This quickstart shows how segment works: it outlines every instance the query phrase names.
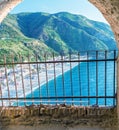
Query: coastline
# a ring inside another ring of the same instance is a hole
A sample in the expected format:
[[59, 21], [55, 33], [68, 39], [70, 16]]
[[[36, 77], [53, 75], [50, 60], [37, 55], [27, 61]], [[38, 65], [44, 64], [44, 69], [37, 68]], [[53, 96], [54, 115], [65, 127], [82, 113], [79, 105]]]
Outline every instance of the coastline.
[[[20, 73], [20, 66], [16, 66], [15, 69], [16, 70], [18, 70], [17, 68], [19, 68], [19, 73], [15, 78], [16, 82], [16, 86], [15, 87], [14, 79], [14, 75], [12, 74], [13, 75], [8, 75], [8, 79], [10, 79], [10, 83], [8, 83], [9, 86], [6, 85], [6, 86], [1, 85], [2, 93], [2, 98], [5, 98], [10, 96], [10, 98], [16, 98], [16, 101], [17, 102], [19, 102], [19, 100], [17, 100], [17, 96], [19, 99], [19, 97], [23, 97], [24, 98], [26, 97], [31, 93], [31, 86], [30, 82], [32, 82], [32, 92], [39, 88], [40, 89], [39, 87], [41, 87], [47, 83], [48, 82], [61, 75], [62, 75], [62, 71], [63, 73], [63, 74], [70, 70], [72, 67], [72, 69], [80, 63], [76, 62], [71, 63], [71, 67], [70, 65], [70, 61], [69, 63], [58, 63], [53, 64], [55, 63], [50, 63], [50, 65], [47, 65], [47, 71], [46, 71], [44, 66], [44, 68], [41, 68], [40, 72], [37, 73], [37, 69], [35, 68], [36, 69], [36, 73], [31, 74], [31, 78], [30, 80], [30, 75], [28, 71], [28, 65], [21, 66], [23, 67], [24, 74], [23, 75], [23, 80]], [[13, 100], [10, 101], [9, 98], [7, 101], [3, 101], [5, 105], [7, 105], [11, 102], [12, 105], [15, 101]], [[40, 78], [40, 86], [38, 83], [38, 74]], [[9, 93], [8, 95], [8, 87], [10, 88]], [[5, 82], [4, 80], [4, 84], [7, 84], [6, 80]], [[54, 71], [54, 64], [55, 66], [55, 74]], [[46, 74], [47, 72], [47, 81], [46, 78]], [[63, 71], [62, 68], [62, 64], [63, 64]], [[31, 66], [31, 67], [32, 68], [34, 65]], [[44, 65], [39, 64], [42, 66]], [[23, 81], [24, 83], [24, 84], [22, 83]], [[25, 92], [25, 97], [24, 96], [24, 95]], [[24, 92], [24, 93], [23, 94], [23, 90]], [[58, 61], [58, 58], [57, 59]]]
[[[40, 87], [41, 87], [47, 83], [46, 80], [46, 73], [45, 72], [42, 72], [38, 74], [41, 75], [42, 75], [42, 80], [40, 77], [41, 81], [40, 86], [36, 85], [38, 86], [37, 87], [33, 87], [33, 91], [34, 91]], [[47, 72], [48, 76], [48, 82], [50, 82], [50, 81], [55, 79], [56, 78], [58, 78], [58, 76], [62, 75], [62, 72], [58, 72], [58, 70], [56, 73], [56, 77], [55, 78], [54, 74], [55, 73], [51, 73], [49, 72], [48, 74], [48, 70]], [[64, 65], [65, 67], [63, 72], [65, 72], [63, 74], [69, 71], [70, 71], [70, 69], [69, 65], [65, 64]], [[57, 65], [56, 67], [56, 71], [57, 70], [60, 68], [60, 70], [59, 71], [63, 71], [62, 70], [61, 66]], [[78, 65], [78, 63], [73, 63], [72, 69]], [[30, 91], [28, 92], [26, 92], [26, 96], [31, 93]], [[53, 70], [51, 69], [49, 71], [51, 71], [52, 70], [52, 71], [53, 72]], [[35, 84], [32, 86], [36, 86]], [[23, 97], [23, 95], [20, 96]], [[36, 75], [37, 75], [37, 74], [36, 73]]]

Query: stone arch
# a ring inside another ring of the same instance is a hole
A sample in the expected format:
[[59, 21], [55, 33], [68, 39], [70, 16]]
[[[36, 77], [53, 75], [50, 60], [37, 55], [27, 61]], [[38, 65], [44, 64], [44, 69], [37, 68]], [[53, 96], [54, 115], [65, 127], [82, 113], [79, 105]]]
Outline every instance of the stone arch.
[[[113, 32], [114, 32], [118, 47], [119, 49], [119, 0], [87, 0], [89, 1], [98, 8], [103, 15], [109, 23], [112, 28]], [[3, 20], [10, 11], [12, 9], [17, 5], [23, 1], [24, 0], [1, 0], [0, 3], [0, 23]], [[117, 106], [118, 120], [119, 118], [119, 89], [118, 87], [117, 94]], [[119, 71], [119, 65], [118, 63], [118, 67], [117, 71]], [[118, 83], [119, 81], [119, 75], [118, 77]]]

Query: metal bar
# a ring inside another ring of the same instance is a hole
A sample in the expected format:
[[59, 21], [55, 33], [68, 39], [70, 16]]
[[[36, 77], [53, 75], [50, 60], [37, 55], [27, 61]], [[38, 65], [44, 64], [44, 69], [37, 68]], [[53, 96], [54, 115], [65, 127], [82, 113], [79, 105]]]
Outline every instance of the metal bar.
[[[105, 107], [107, 104], [107, 97], [106, 99], [107, 95], [107, 88], [106, 90], [107, 86], [107, 61], [105, 60]], [[105, 51], [105, 59], [108, 59], [107, 58], [107, 51]]]
[[[98, 62], [96, 62], [96, 97], [98, 97]], [[98, 51], [96, 51], [96, 59], [98, 59]], [[96, 105], [98, 105], [98, 98], [96, 98]]]
[[[114, 60], [114, 67], [113, 72], [114, 70], [113, 83], [113, 96], [115, 96], [115, 85], [116, 87], [115, 83], [115, 79], [116, 73], [115, 74], [116, 68], [116, 63], [115, 62], [117, 61]], [[114, 52], [114, 59], [116, 57], [116, 51], [114, 50], [113, 54]], [[113, 106], [115, 106], [115, 99], [113, 99]]]
[[[72, 102], [73, 100], [73, 88], [72, 75], [72, 65], [70, 61], [70, 78], [71, 86], [71, 90]], [[71, 54], [69, 54], [69, 58], [71, 62]], [[72, 104], [73, 106], [73, 103]]]
[[40, 91], [41, 87], [40, 89], [41, 85], [40, 87], [40, 81], [39, 70], [38, 57], [38, 55], [36, 55], [37, 68], [37, 72], [38, 80], [39, 92], [39, 97], [40, 101], [41, 101], [40, 97], [41, 99], [41, 89]]
[[116, 69], [117, 73], [116, 74], [116, 84], [117, 88], [116, 86], [116, 92], [115, 96], [116, 100], [116, 105], [118, 109], [119, 105], [119, 101], [118, 97], [119, 91], [119, 51], [118, 53], [116, 63], [117, 64]]
[[[1, 80], [0, 83], [0, 96], [2, 99], [2, 91]], [[3, 100], [1, 100], [2, 106], [4, 106]]]
[[[87, 76], [88, 88], [88, 97], [90, 95], [90, 83], [89, 70], [89, 62], [87, 62]], [[89, 52], [87, 52], [87, 61], [89, 58]], [[88, 106], [90, 103], [90, 99], [88, 98]]]
[[[55, 63], [53, 64], [54, 68], [54, 82], [55, 92], [56, 102], [57, 100], [57, 92], [56, 79], [56, 70], [55, 66], [56, 64]], [[53, 61], [55, 61], [55, 56], [53, 52]], [[57, 101], [56, 104], [57, 106]]]
[[8, 93], [9, 105], [10, 106], [11, 106], [10, 97], [10, 93], [8, 81], [8, 76], [6, 64], [6, 56], [4, 56], [4, 64], [5, 72], [6, 82]]
[[[99, 97], [95, 96], [75, 96], [73, 97], [74, 99], [79, 98], [105, 98], [105, 96], [97, 96]], [[57, 97], [57, 99], [72, 99], [72, 96], [64, 96], [66, 97], [62, 96], [58, 96], [60, 97]], [[34, 100], [38, 99], [39, 101], [39, 97], [33, 97], [35, 98], [30, 97], [26, 97], [26, 100], [30, 100], [34, 99]], [[0, 98], [0, 100], [15, 100], [16, 98], [11, 97], [10, 99], [6, 98]], [[48, 98], [52, 99], [56, 99], [56, 97], [43, 97], [40, 99], [50, 99]], [[115, 96], [106, 96], [106, 98], [115, 98]], [[20, 97], [17, 99], [20, 100], [24, 100], [24, 98]], [[44, 100], [43, 102], [45, 102]], [[20, 102], [21, 101], [19, 101], [19, 102]], [[52, 101], [51, 100], [51, 102], [52, 102]]]
[[[32, 100], [34, 96], [33, 97], [32, 74], [31, 74], [31, 65], [29, 64], [29, 77], [30, 77], [31, 98], [32, 97]], [[28, 55], [28, 63], [30, 61], [30, 55]], [[34, 102], [32, 102], [32, 105]], [[33, 101], [33, 100], [32, 101]]]
[[[49, 97], [48, 82], [48, 78], [47, 65], [47, 61], [46, 63], [47, 59], [46, 60], [47, 56], [46, 53], [44, 59], [45, 57], [45, 68], [46, 72], [45, 70], [46, 74], [46, 87], [47, 97]], [[50, 98], [47, 99], [50, 100]]]
[[[81, 74], [80, 67], [80, 62], [78, 64], [78, 70], [79, 82], [79, 91], [81, 97], [82, 94], [82, 90], [81, 83], [81, 79], [80, 72]], [[78, 53], [78, 60], [80, 61], [80, 53]], [[82, 99], [80, 98], [80, 102]], [[81, 103], [80, 105], [82, 105]]]
[[17, 91], [18, 93], [17, 88], [16, 77], [14, 65], [14, 56], [12, 56], [12, 64], [13, 62], [12, 66], [13, 70], [13, 74], [15, 86], [16, 95], [17, 105], [18, 107], [18, 95]]
[[[61, 63], [62, 67], [62, 85], [63, 91], [63, 95], [65, 98], [65, 94], [64, 81], [64, 66], [63, 62]], [[61, 60], [63, 61], [64, 60], [63, 57], [63, 52], [61, 55]], [[64, 97], [64, 102], [65, 104], [65, 100], [66, 100]]]
[[[72, 101], [72, 105], [74, 101], [75, 103], [74, 99], [79, 98], [80, 100], [80, 104], [83, 100], [83, 98], [87, 98], [88, 106], [90, 103], [90, 99], [92, 98], [96, 98], [96, 104], [98, 105], [99, 100], [100, 98], [104, 98], [105, 102], [105, 107], [107, 104], [107, 99], [109, 98], [113, 98], [113, 105], [115, 105], [115, 81], [116, 83], [115, 77], [116, 73], [115, 71], [116, 65], [116, 61], [113, 60], [117, 59], [116, 57], [116, 51], [114, 51], [114, 56], [112, 59], [108, 59], [107, 56], [107, 51], [105, 51], [105, 59], [99, 59], [99, 54], [97, 50], [96, 53], [96, 59], [89, 59], [89, 52], [86, 53], [88, 59], [82, 60], [80, 58], [79, 52], [76, 58], [78, 59], [73, 59], [71, 52], [68, 57], [68, 58], [63, 57], [63, 53], [61, 56], [61, 59], [56, 61], [55, 58], [54, 53], [52, 59], [53, 61], [46, 60], [47, 58], [45, 54], [45, 61], [40, 62], [39, 60], [38, 62], [38, 58], [36, 55], [36, 60], [35, 62], [31, 62], [29, 56], [28, 58], [28, 62], [19, 61], [21, 62], [14, 63], [14, 59], [12, 56], [12, 62], [9, 64], [10, 63], [6, 63], [6, 57], [4, 57], [4, 63], [3, 63], [5, 71], [6, 81], [6, 86], [8, 90], [8, 96], [7, 98], [3, 98], [3, 96], [0, 96], [0, 98], [3, 103], [2, 105], [4, 105], [4, 100], [10, 101], [9, 102], [10, 104], [12, 100], [17, 100], [17, 107], [20, 102], [20, 100], [24, 100], [24, 104], [26, 105], [27, 100], [32, 100], [32, 103], [36, 101], [34, 100], [39, 100], [39, 102], [46, 102], [50, 103], [50, 101], [52, 102], [54, 102], [49, 99], [54, 99], [57, 105], [58, 98], [59, 99], [63, 99], [65, 102], [66, 104], [66, 99], [71, 99]], [[109, 61], [113, 61], [114, 66], [113, 81], [113, 95], [111, 96], [107, 96], [107, 74], [107, 62]], [[105, 79], [104, 84], [105, 82], [104, 90], [105, 88], [105, 92], [104, 96], [99, 96], [98, 91], [99, 85], [98, 81], [99, 81], [98, 77], [99, 75], [98, 71], [99, 71], [98, 67], [98, 63], [103, 61], [105, 63], [104, 65], [105, 69], [104, 74]], [[81, 77], [80, 72], [81, 72], [80, 68], [81, 70], [80, 62], [87, 62], [87, 84], [88, 92], [87, 96], [82, 96]], [[90, 96], [90, 70], [89, 63], [92, 62], [96, 62], [96, 95], [94, 96]], [[78, 62], [79, 83], [79, 92], [80, 90], [79, 96], [74, 96], [73, 87], [72, 67], [73, 64], [71, 63], [75, 63]], [[40, 64], [45, 64], [46, 76], [46, 95], [45, 97], [41, 97], [40, 86], [39, 66], [39, 64]], [[71, 90], [71, 94], [70, 96], [66, 96], [65, 92], [64, 75], [64, 63], [69, 63], [70, 65], [69, 72], [70, 72]], [[29, 66], [29, 76], [31, 93], [31, 97], [26, 97], [25, 94], [24, 81], [23, 70], [22, 65], [26, 65], [28, 64]], [[37, 74], [36, 74], [38, 78], [37, 84], [39, 85], [39, 97], [35, 97], [35, 96], [33, 93], [32, 75], [31, 70], [31, 66], [32, 64], [36, 64], [37, 66]], [[14, 98], [10, 96], [10, 94], [9, 81], [8, 83], [9, 78], [7, 72], [8, 71], [6, 65], [12, 65], [13, 70], [16, 95]], [[56, 63], [60, 63], [62, 68], [61, 67], [62, 75], [62, 86], [63, 94], [62, 96], [58, 96], [56, 80]], [[49, 64], [53, 64], [54, 78], [54, 89], [55, 93], [54, 96], [50, 96], [49, 94], [48, 81], [48, 66]], [[17, 65], [18, 63], [21, 67], [21, 74], [23, 91], [24, 97], [18, 97], [18, 89], [15, 72], [15, 65]], [[48, 101], [44, 101], [43, 99], [48, 100]], [[0, 88], [1, 90], [1, 86], [0, 84]]]
[[[52, 101], [51, 105], [53, 103], [57, 103], [55, 104], [60, 103], [64, 103], [64, 101]], [[77, 103], [78, 102], [83, 103], [87, 103], [87, 101], [80, 101], [82, 102], [78, 101], [73, 101], [73, 103]], [[41, 103], [39, 104], [44, 103], [44, 101], [39, 101], [35, 100], [34, 102], [38, 102]], [[47, 103], [51, 103], [49, 101], [45, 101], [46, 104]], [[67, 103], [72, 103], [72, 101], [67, 101]], [[29, 102], [31, 102], [30, 99]], [[27, 100], [26, 102], [28, 102]], [[22, 101], [21, 100], [21, 102], [22, 102]]]
[[[25, 103], [26, 99], [25, 90], [24, 84], [24, 80], [23, 71], [22, 64], [20, 64], [21, 75], [22, 85], [23, 92], [24, 100], [24, 104], [26, 107], [26, 101]], [[22, 61], [22, 58], [19, 54], [19, 60]]]
[[[72, 60], [68, 61], [70, 60], [65, 60], [61, 61], [63, 60], [52, 61], [48, 61], [44, 62], [45, 61], [35, 62], [14, 62], [14, 64], [38, 64], [36, 63], [40, 64], [51, 63], [60, 63], [64, 62], [62, 63], [76, 62], [101, 62], [106, 60], [104, 59], [97, 59], [99, 60], [93, 59], [89, 59], [91, 60], [79, 60], [81, 61], [77, 60]], [[1, 67], [3, 65], [12, 65], [12, 63], [0, 63]], [[105, 61], [113, 61], [118, 59], [116, 58], [114, 59], [108, 59]]]

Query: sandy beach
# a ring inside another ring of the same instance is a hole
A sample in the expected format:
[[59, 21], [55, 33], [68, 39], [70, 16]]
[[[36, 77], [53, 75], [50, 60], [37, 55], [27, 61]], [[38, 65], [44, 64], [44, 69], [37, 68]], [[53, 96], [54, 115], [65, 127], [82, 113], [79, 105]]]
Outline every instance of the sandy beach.
[[[1, 82], [2, 98], [11, 98], [22, 97], [26, 96], [31, 93], [38, 88], [41, 87], [48, 82], [63, 74], [73, 68], [79, 64], [76, 62], [72, 62], [74, 63], [67, 62], [69, 63], [58, 63], [38, 64], [32, 64], [30, 65], [31, 71], [29, 71], [29, 65], [27, 64], [21, 65], [23, 66], [18, 65], [14, 68], [15, 74], [14, 74], [12, 69], [8, 69], [8, 76], [7, 74], [8, 83], [5, 77]], [[4, 101], [4, 104], [8, 105], [8, 101]], [[21, 67], [22, 69], [22, 74], [21, 71]], [[39, 76], [39, 81], [38, 79]], [[12, 101], [11, 102], [12, 104]]]

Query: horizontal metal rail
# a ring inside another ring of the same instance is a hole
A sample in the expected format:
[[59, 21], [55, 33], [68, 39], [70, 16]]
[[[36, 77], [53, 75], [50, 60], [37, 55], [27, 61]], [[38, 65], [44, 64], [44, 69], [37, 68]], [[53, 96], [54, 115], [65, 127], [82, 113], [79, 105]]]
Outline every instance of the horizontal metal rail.
[[82, 60], [64, 60], [50, 61], [44, 61], [30, 62], [20, 62], [6, 63], [0, 63], [0, 66], [5, 65], [13, 65], [14, 64], [15, 65], [20, 64], [24, 65], [25, 63], [25, 65], [32, 64], [44, 64], [57, 63], [69, 63], [69, 62], [73, 63], [74, 61], [74, 63], [83, 62], [96, 62], [109, 61], [115, 61], [118, 59], [116, 58], [112, 59], [96, 59]]
[[110, 52], [106, 51], [100, 53], [99, 51], [91, 52], [91, 51], [80, 53], [75, 54], [63, 55], [64, 54], [55, 56], [55, 54], [51, 54], [50, 56], [45, 54], [42, 60], [38, 59], [38, 56], [32, 57], [33, 61], [30, 59], [30, 55], [26, 61], [22, 59], [21, 55], [17, 61], [14, 60], [14, 56], [10, 56], [11, 60], [9, 60], [5, 55], [3, 58], [3, 62], [0, 62], [0, 106], [24, 106], [34, 104], [36, 103], [38, 105], [42, 103], [50, 104], [54, 102], [55, 104], [63, 102], [63, 103], [75, 105], [75, 104], [82, 105], [93, 105], [116, 106], [117, 80], [116, 78], [117, 74], [117, 51], [114, 50]]
[[[35, 98], [29, 97], [25, 98], [26, 100], [30, 100], [35, 99], [33, 100], [46, 99], [57, 99], [55, 98], [60, 99], [70, 99], [75, 98], [73, 99], [80, 98], [88, 98], [86, 99], [91, 98], [115, 98], [115, 96], [105, 96], [107, 97], [103, 96], [78, 96], [70, 97], [72, 96], [66, 97], [61, 97], [63, 96], [59, 97], [44, 97], [38, 98], [40, 97], [33, 97]], [[0, 100], [16, 100], [16, 98], [8, 98], [10, 99], [6, 98], [0, 98]], [[17, 98], [17, 100], [24, 100], [24, 98]], [[44, 100], [44, 102], [45, 102], [45, 101]]]

